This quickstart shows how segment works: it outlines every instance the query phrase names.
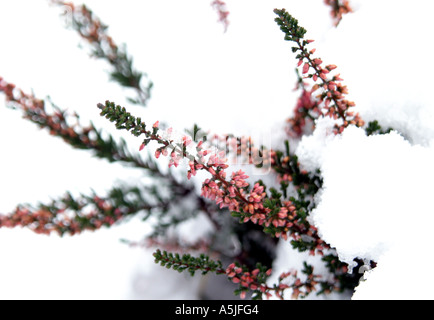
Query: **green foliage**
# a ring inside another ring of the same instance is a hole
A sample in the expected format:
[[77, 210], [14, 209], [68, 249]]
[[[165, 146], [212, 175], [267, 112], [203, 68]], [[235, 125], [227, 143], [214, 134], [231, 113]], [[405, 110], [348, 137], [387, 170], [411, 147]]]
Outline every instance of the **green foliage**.
[[365, 129], [365, 131], [368, 136], [378, 134], [385, 134], [389, 133], [394, 129], [389, 127], [388, 129], [384, 130], [376, 119], [373, 121], [369, 122]]
[[219, 261], [214, 261], [204, 254], [202, 254], [198, 257], [194, 257], [189, 254], [185, 254], [181, 255], [177, 253], [170, 253], [166, 251], [162, 251], [158, 249], [153, 255], [155, 259], [155, 263], [158, 263], [166, 268], [175, 270], [179, 272], [188, 271], [192, 277], [196, 272], [200, 271], [202, 275], [212, 272], [218, 274], [222, 274], [226, 272], [222, 267], [222, 263]]
[[[298, 25], [298, 20], [293, 17], [284, 9], [275, 9], [274, 12], [278, 17], [274, 19], [280, 27], [280, 28], [285, 34], [284, 40], [291, 41], [299, 42], [304, 36], [307, 31], [302, 27]], [[300, 49], [297, 47], [292, 48], [293, 52], [294, 52]]]

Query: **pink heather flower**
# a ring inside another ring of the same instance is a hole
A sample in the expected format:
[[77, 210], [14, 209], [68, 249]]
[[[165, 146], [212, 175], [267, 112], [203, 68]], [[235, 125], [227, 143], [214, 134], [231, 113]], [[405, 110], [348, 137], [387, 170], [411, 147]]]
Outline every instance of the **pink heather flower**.
[[298, 66], [297, 64], [298, 67], [301, 66], [302, 62], [303, 64], [303, 59], [300, 59], [298, 62]]
[[227, 268], [226, 271], [226, 273], [232, 272], [231, 271], [236, 267], [235, 263], [230, 264]]
[[305, 63], [303, 67], [302, 72], [304, 74], [308, 72], [309, 68], [310, 67], [308, 63]]
[[142, 143], [139, 148], [139, 151], [142, 151], [144, 149], [145, 145], [145, 144]]
[[278, 215], [278, 216], [280, 219], [284, 219], [288, 216], [287, 215], [288, 210], [286, 208], [282, 207], [279, 212]]
[[334, 76], [333, 79], [335, 81], [344, 81], [342, 80], [344, 79], [340, 78], [340, 74], [338, 74]]
[[186, 136], [183, 136], [182, 140], [184, 145], [187, 146], [189, 146], [190, 145], [192, 141], [190, 137]]
[[153, 128], [158, 128], [159, 126], [159, 121], [157, 121], [153, 124]]
[[229, 195], [230, 197], [235, 198], [236, 196], [235, 192], [235, 188], [232, 186], [231, 185], [228, 189]]
[[155, 156], [158, 160], [159, 156], [160, 158], [161, 152], [158, 148], [155, 152]]

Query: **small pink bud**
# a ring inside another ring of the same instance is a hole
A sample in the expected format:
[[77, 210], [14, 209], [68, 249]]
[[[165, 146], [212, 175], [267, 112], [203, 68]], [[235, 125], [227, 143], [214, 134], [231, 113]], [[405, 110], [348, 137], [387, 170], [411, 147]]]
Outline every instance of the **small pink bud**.
[[161, 153], [161, 152], [162, 151], [158, 150], [156, 151], [155, 152], [155, 158], [159, 159], [158, 158], [160, 157]]
[[159, 121], [157, 121], [153, 124], [153, 128], [158, 128], [159, 126]]
[[307, 63], [305, 63], [303, 67], [302, 74], [303, 72], [303, 74], [308, 72], [309, 68], [309, 64]]
[[139, 151], [142, 151], [144, 149], [145, 145], [145, 144], [142, 143], [139, 148]]

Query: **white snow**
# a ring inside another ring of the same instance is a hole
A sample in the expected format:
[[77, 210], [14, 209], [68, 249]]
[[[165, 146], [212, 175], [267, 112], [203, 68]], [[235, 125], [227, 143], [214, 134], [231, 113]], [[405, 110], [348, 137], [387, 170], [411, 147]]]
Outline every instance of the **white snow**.
[[[364, 130], [353, 127], [346, 129], [341, 136], [334, 137], [328, 133], [333, 123], [328, 119], [319, 119], [316, 131], [309, 137], [304, 137], [297, 149], [300, 162], [308, 169], [320, 168], [324, 179], [324, 185], [316, 200], [318, 206], [312, 213], [312, 219], [323, 239], [335, 247], [341, 260], [351, 264], [354, 258], [371, 259], [379, 263], [356, 289], [353, 299], [432, 299], [434, 295], [431, 289], [434, 282], [424, 271], [434, 262], [431, 252], [430, 239], [434, 225], [434, 211], [432, 207], [432, 190], [434, 154], [434, 106], [429, 94], [432, 83], [429, 76], [434, 70], [432, 63], [420, 68], [413, 50], [429, 56], [434, 48], [434, 42], [426, 35], [434, 26], [425, 13], [434, 6], [428, 1], [417, 1], [417, 6], [410, 6], [400, 1], [365, 2], [329, 36], [326, 47], [337, 55], [332, 59], [343, 66], [342, 75], [350, 90], [351, 97], [357, 104], [357, 109], [366, 121], [377, 119], [385, 129], [391, 127], [398, 130], [386, 135], [366, 136]], [[340, 40], [345, 38], [345, 52], [338, 53], [333, 44]], [[388, 10], [393, 10], [393, 14], [387, 15], [387, 23], [382, 19]], [[411, 50], [409, 43], [415, 44]]]

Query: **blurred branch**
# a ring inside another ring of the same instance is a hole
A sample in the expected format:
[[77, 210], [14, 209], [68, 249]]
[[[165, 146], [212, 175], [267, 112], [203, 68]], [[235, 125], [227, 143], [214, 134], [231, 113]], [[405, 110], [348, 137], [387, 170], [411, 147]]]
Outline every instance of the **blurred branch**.
[[28, 228], [36, 233], [45, 234], [49, 234], [55, 232], [62, 236], [67, 233], [71, 235], [78, 234], [85, 230], [96, 230], [103, 226], [109, 227], [118, 221], [141, 211], [145, 211], [150, 215], [153, 210], [167, 210], [171, 200], [161, 201], [156, 201], [156, 196], [149, 202], [137, 186], [130, 188], [114, 188], [109, 191], [108, 196], [104, 197], [98, 195], [94, 192], [90, 195], [82, 195], [79, 197], [75, 197], [68, 193], [63, 197], [48, 204], [40, 204], [35, 207], [28, 205], [20, 205], [10, 215], [0, 215], [0, 227], [7, 227], [11, 228], [19, 226]]
[[344, 14], [350, 13], [353, 12], [353, 11], [350, 5], [349, 0], [324, 0], [325, 4], [331, 7], [331, 9], [330, 13], [333, 19], [335, 27], [336, 25], [336, 28], [342, 19]]
[[65, 11], [65, 18], [70, 28], [74, 29], [92, 48], [92, 56], [102, 59], [108, 62], [113, 68], [110, 74], [110, 79], [127, 88], [133, 88], [136, 92], [136, 98], [128, 98], [129, 102], [145, 106], [150, 98], [153, 84], [150, 80], [146, 80], [145, 84], [143, 83], [147, 77], [147, 74], [137, 70], [133, 66], [133, 59], [127, 52], [125, 46], [118, 46], [107, 32], [108, 27], [88, 8], [85, 5], [77, 6], [70, 2], [58, 0], [51, 0], [52, 4], [62, 7]]
[[224, 1], [220, 0], [213, 0], [211, 4], [212, 7], [217, 11], [218, 15], [218, 21], [222, 23], [224, 27], [224, 31], [226, 32], [228, 28], [229, 24], [229, 22], [228, 18], [229, 12], [227, 9], [226, 3]]

